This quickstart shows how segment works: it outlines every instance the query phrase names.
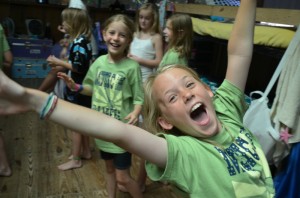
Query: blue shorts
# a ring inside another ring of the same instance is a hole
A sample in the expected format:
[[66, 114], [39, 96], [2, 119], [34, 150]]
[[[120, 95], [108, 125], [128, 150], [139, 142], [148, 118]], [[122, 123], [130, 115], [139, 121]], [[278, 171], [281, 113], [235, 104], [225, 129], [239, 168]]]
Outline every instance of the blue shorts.
[[103, 151], [100, 150], [100, 158], [104, 160], [113, 160], [114, 165], [116, 169], [123, 170], [130, 168], [131, 164], [131, 153], [127, 152], [123, 153], [110, 153]]

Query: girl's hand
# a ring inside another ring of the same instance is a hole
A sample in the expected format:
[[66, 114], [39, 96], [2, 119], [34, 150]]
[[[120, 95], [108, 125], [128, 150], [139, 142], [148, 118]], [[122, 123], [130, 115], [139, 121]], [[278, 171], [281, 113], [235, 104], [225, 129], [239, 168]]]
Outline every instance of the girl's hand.
[[139, 57], [135, 55], [133, 55], [129, 53], [127, 56], [129, 58], [133, 60], [134, 60], [139, 63]]
[[63, 26], [64, 25], [58, 25], [57, 29], [59, 29], [57, 30], [65, 34], [66, 32]]
[[129, 121], [126, 123], [134, 125], [137, 123], [138, 119], [138, 115], [137, 115], [133, 112], [131, 112], [131, 113], [127, 115], [124, 119]]
[[46, 60], [51, 67], [54, 67], [60, 65], [60, 61], [62, 61], [53, 55], [50, 55]]
[[76, 85], [76, 84], [73, 79], [66, 74], [67, 73], [62, 72], [58, 72], [57, 75], [58, 78], [62, 79], [71, 90], [75, 89]]

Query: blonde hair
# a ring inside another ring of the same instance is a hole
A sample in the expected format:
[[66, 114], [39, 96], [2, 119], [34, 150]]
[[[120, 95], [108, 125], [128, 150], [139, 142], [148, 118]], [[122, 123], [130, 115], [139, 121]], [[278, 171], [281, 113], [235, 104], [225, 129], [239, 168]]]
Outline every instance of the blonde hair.
[[129, 40], [128, 45], [123, 53], [127, 55], [129, 51], [130, 45], [131, 41], [132, 42], [135, 29], [134, 23], [133, 22], [130, 18], [125, 15], [121, 14], [117, 14], [112, 16], [108, 19], [105, 21], [103, 31], [106, 32], [109, 27], [110, 24], [114, 22], [121, 22], [127, 27], [127, 31]]
[[[160, 125], [157, 121], [157, 120], [161, 115], [162, 117], [162, 113], [158, 105], [158, 101], [156, 96], [154, 95], [153, 90], [153, 86], [154, 82], [159, 75], [171, 69], [178, 68], [186, 71], [191, 74], [193, 78], [194, 78], [201, 83], [202, 83], [198, 75], [195, 71], [188, 67], [183, 65], [176, 64], [174, 65], [167, 65], [158, 69], [157, 71], [148, 77], [144, 84], [144, 100], [143, 113], [145, 129], [153, 133], [163, 132], [162, 131], [166, 132]], [[182, 133], [177, 129], [175, 128], [170, 131], [166, 133], [170, 133], [178, 135]]]
[[172, 37], [168, 44], [168, 49], [172, 49], [172, 48], [179, 53], [180, 57], [185, 57], [188, 59], [191, 53], [192, 42], [193, 38], [193, 30], [192, 21], [190, 16], [186, 14], [174, 14], [167, 20], [171, 23], [172, 27], [173, 36]]
[[136, 21], [136, 31], [138, 34], [141, 30], [139, 23], [140, 12], [143, 10], [149, 10], [151, 11], [153, 23], [150, 29], [150, 32], [153, 33], [157, 33], [161, 34], [160, 24], [159, 21], [159, 17], [158, 10], [156, 5], [152, 3], [146, 3], [142, 5], [141, 6], [136, 12], [135, 23]]
[[62, 21], [64, 21], [68, 27], [69, 31], [68, 34], [70, 35], [70, 39], [72, 40], [80, 36], [80, 35], [84, 35], [89, 40], [91, 39], [92, 29], [91, 20], [87, 12], [87, 11], [81, 9], [73, 8], [67, 8], [63, 10], [61, 15], [62, 19]]

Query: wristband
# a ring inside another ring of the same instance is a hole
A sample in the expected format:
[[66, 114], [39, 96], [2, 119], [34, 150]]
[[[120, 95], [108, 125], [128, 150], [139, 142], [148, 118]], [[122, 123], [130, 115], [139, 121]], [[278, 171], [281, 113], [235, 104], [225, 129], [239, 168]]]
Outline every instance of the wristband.
[[71, 89], [71, 91], [77, 92], [81, 92], [83, 90], [83, 86], [81, 84], [77, 84], [77, 82], [74, 87], [74, 88]]

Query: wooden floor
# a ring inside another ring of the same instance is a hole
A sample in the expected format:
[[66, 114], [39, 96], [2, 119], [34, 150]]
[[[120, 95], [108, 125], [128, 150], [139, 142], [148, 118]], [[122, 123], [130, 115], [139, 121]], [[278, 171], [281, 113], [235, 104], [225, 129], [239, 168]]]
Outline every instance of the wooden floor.
[[[13, 175], [9, 177], [0, 177], [0, 198], [56, 198], [60, 197], [69, 198], [74, 198], [78, 197], [82, 198], [107, 197], [107, 193], [105, 189], [105, 180], [103, 175], [104, 165], [103, 161], [99, 159], [98, 150], [95, 149], [93, 140], [91, 138], [91, 147], [93, 155], [92, 160], [84, 160], [82, 168], [66, 171], [61, 171], [57, 169], [57, 165], [67, 161], [67, 158], [70, 153], [70, 148], [71, 144], [70, 137], [70, 132], [61, 126], [48, 121], [41, 121], [36, 114], [31, 112], [19, 115], [7, 116], [0, 116], [0, 132], [4, 136], [7, 153], [12, 169]], [[175, 195], [170, 186], [159, 183], [153, 183], [148, 180], [146, 190], [144, 194], [145, 198], [173, 198], [180, 197]], [[139, 159], [134, 156], [133, 165], [131, 172], [135, 178], [139, 164]], [[122, 193], [118, 192], [118, 198], [122, 198], [131, 197], [126, 193]]]

